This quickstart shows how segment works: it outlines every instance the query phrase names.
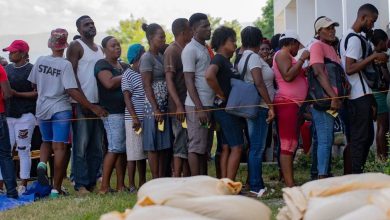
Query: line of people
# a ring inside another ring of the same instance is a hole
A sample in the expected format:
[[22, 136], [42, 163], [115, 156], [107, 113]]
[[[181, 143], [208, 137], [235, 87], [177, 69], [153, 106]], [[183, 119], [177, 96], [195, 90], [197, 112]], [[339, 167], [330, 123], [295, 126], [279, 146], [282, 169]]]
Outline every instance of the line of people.
[[[82, 16], [75, 22], [81, 37], [67, 44], [68, 32], [64, 29], [56, 29], [51, 32], [48, 44], [52, 51], [51, 55], [40, 57], [33, 66], [28, 61], [28, 44], [22, 40], [15, 41], [4, 51], [9, 51], [11, 64], [7, 65], [5, 71], [0, 67], [0, 85], [7, 103], [7, 114], [1, 113], [1, 135], [0, 167], [9, 197], [17, 198], [15, 175], [10, 151], [15, 143], [20, 157], [22, 186], [26, 186], [31, 166], [30, 152], [32, 131], [37, 121], [43, 140], [40, 150], [40, 161], [37, 167], [38, 182], [49, 185], [47, 162], [54, 153], [53, 199], [64, 193], [62, 184], [69, 161], [71, 165], [71, 176], [76, 191], [81, 195], [93, 192], [98, 178], [103, 177], [99, 192], [103, 194], [115, 191], [136, 191], [135, 174], [138, 168], [139, 188], [146, 180], [146, 160], [154, 177], [207, 175], [207, 163], [216, 130], [218, 143], [215, 161], [217, 177], [235, 179], [239, 167], [242, 154], [248, 154], [248, 186], [250, 195], [260, 197], [266, 190], [262, 175], [262, 164], [268, 136], [272, 134], [273, 120], [278, 134], [278, 160], [284, 182], [289, 187], [294, 186], [293, 161], [299, 142], [300, 125], [305, 114], [309, 113], [313, 131], [313, 172], [317, 179], [331, 176], [331, 153], [334, 136], [334, 122], [339, 113], [345, 125], [348, 144], [344, 153], [345, 173], [362, 173], [373, 138], [373, 120], [377, 119], [377, 148], [383, 158], [387, 156], [385, 134], [388, 130], [388, 113], [385, 94], [379, 92], [387, 91], [389, 86], [387, 45], [388, 35], [382, 30], [371, 31], [379, 13], [373, 5], [365, 4], [359, 8], [355, 23], [338, 45], [335, 28], [338, 23], [323, 15], [314, 22], [315, 38], [305, 49], [296, 32], [288, 30], [269, 41], [264, 40], [260, 29], [252, 26], [245, 27], [241, 32], [242, 47], [236, 49], [237, 34], [232, 28], [221, 26], [212, 33], [207, 14], [194, 13], [189, 19], [179, 18], [172, 23], [172, 30], [175, 40], [167, 47], [164, 29], [158, 24], [143, 24], [148, 44], [147, 50], [140, 44], [132, 44], [127, 51], [128, 64], [120, 59], [122, 52], [119, 40], [112, 36], [105, 37], [99, 46], [94, 41], [96, 30], [93, 20], [88, 16]], [[243, 117], [224, 110], [230, 100], [237, 96], [235, 80], [241, 81], [253, 89], [253, 94], [244, 94], [244, 99], [259, 96], [255, 109], [256, 115]], [[116, 190], [111, 189], [110, 180], [115, 167], [117, 182]], [[125, 174], [127, 168], [129, 179], [129, 188], [125, 184]], [[5, 111], [1, 98], [0, 113]], [[249, 151], [245, 151], [244, 145], [249, 145]], [[229, 61], [235, 56], [234, 65]], [[275, 38], [278, 46], [273, 48]], [[327, 98], [324, 103], [319, 98]], [[373, 43], [374, 53], [369, 41]], [[107, 149], [103, 150], [105, 141]]]

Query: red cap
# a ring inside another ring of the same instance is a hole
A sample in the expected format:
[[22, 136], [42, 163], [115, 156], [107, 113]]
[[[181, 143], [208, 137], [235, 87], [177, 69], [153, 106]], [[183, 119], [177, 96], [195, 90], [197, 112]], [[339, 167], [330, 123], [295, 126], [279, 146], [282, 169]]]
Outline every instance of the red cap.
[[12, 53], [13, 52], [18, 52], [16, 51], [28, 53], [29, 51], [29, 46], [25, 41], [21, 40], [16, 40], [12, 42], [11, 45], [6, 48], [3, 49], [3, 51], [8, 51]]
[[60, 50], [64, 49], [68, 47], [67, 39], [68, 35], [68, 32], [64, 29], [59, 28], [54, 30], [51, 33], [51, 35], [48, 42], [48, 47], [54, 50]]

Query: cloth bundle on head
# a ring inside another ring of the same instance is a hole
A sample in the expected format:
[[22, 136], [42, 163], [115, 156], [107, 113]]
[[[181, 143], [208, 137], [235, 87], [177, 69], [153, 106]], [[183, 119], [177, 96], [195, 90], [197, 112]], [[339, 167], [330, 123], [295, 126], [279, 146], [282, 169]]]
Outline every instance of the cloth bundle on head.
[[128, 47], [127, 57], [129, 64], [133, 64], [135, 62], [140, 59], [141, 55], [144, 50], [144, 47], [140, 44], [134, 44]]

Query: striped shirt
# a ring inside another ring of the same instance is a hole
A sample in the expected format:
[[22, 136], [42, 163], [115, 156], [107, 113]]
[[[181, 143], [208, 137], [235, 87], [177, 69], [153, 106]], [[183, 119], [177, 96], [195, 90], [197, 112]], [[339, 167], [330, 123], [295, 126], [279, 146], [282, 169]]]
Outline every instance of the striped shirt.
[[[122, 77], [121, 86], [123, 92], [128, 91], [132, 94], [131, 99], [134, 109], [140, 121], [144, 120], [143, 119], [143, 114], [145, 98], [145, 95], [143, 87], [141, 78], [141, 74], [135, 71], [130, 68], [128, 68], [124, 73]], [[132, 121], [129, 111], [125, 108], [125, 120], [128, 121]]]

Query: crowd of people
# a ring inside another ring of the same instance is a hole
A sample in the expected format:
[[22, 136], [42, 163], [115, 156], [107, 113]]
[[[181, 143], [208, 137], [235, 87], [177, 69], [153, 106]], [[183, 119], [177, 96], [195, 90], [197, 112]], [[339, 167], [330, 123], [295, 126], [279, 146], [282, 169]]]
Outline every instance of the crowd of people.
[[[34, 127], [38, 124], [42, 139], [37, 175], [39, 184], [49, 185], [48, 160], [54, 154], [52, 190], [50, 196], [56, 198], [67, 193], [61, 185], [67, 174], [67, 166], [71, 164], [70, 178], [78, 195], [94, 192], [98, 178], [102, 177], [99, 193], [104, 194], [117, 191], [135, 192], [146, 180], [146, 168], [148, 163], [153, 178], [207, 175], [207, 166], [215, 132], [218, 145], [215, 158], [217, 177], [235, 179], [243, 153], [247, 155], [248, 171], [247, 195], [260, 197], [267, 191], [261, 174], [265, 149], [276, 130], [277, 159], [283, 181], [287, 187], [295, 186], [293, 163], [299, 143], [300, 129], [303, 121], [311, 121], [313, 167], [311, 173], [313, 178], [324, 178], [332, 176], [331, 165], [335, 120], [340, 120], [344, 126], [347, 144], [344, 154], [344, 173], [362, 173], [370, 147], [374, 139], [374, 120], [377, 125], [376, 144], [379, 158], [386, 159], [388, 152], [384, 135], [389, 131], [389, 119], [386, 98], [390, 80], [387, 64], [388, 36], [382, 29], [371, 30], [380, 13], [372, 4], [365, 4], [358, 9], [356, 21], [339, 42], [336, 36], [337, 22], [323, 15], [314, 22], [315, 37], [305, 48], [297, 35], [292, 29], [276, 35], [270, 40], [264, 39], [260, 28], [247, 26], [239, 33], [224, 25], [212, 31], [207, 15], [195, 12], [189, 19], [179, 18], [172, 23], [172, 30], [175, 40], [167, 46], [164, 29], [158, 24], [142, 24], [149, 47], [137, 43], [129, 46], [126, 61], [120, 58], [122, 53], [119, 39], [112, 36], [105, 37], [99, 46], [94, 40], [96, 33], [94, 22], [88, 15], [77, 18], [76, 25], [80, 35], [68, 44], [68, 31], [60, 28], [52, 31], [47, 46], [53, 51], [50, 55], [42, 56], [33, 64], [29, 63], [29, 46], [24, 40], [17, 40], [3, 50], [9, 52], [9, 64], [2, 60], [4, 68], [0, 66], [0, 86], [2, 90], [0, 102], [0, 169], [8, 197], [17, 198], [26, 188], [31, 168], [30, 148]], [[254, 116], [226, 110], [230, 102], [240, 94], [239, 85], [255, 91], [240, 98], [257, 101], [254, 106], [240, 106], [255, 112]], [[21, 185], [17, 188], [16, 175], [11, 153], [15, 146], [19, 156]], [[111, 188], [110, 181], [114, 168], [116, 173], [116, 189]], [[241, 34], [241, 47], [237, 48], [237, 34]], [[126, 168], [128, 172], [128, 185], [124, 184]], [[139, 182], [135, 183], [136, 169]]]

